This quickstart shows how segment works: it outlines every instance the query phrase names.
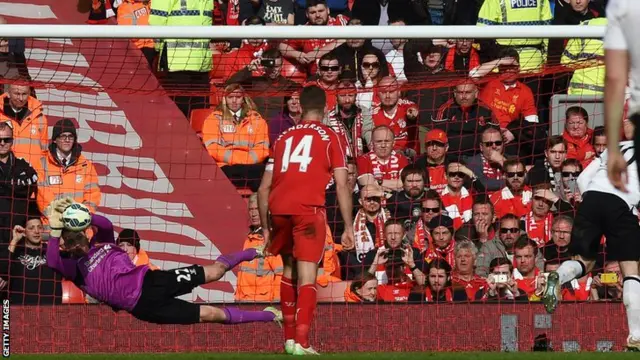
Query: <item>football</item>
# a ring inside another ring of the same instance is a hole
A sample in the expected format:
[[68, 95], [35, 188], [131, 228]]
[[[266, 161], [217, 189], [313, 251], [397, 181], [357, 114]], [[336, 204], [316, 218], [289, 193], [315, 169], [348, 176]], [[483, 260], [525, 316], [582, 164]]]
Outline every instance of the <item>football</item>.
[[78, 203], [74, 203], [65, 209], [62, 215], [62, 219], [64, 226], [67, 230], [76, 231], [83, 231], [91, 225], [91, 214], [89, 209], [85, 205]]

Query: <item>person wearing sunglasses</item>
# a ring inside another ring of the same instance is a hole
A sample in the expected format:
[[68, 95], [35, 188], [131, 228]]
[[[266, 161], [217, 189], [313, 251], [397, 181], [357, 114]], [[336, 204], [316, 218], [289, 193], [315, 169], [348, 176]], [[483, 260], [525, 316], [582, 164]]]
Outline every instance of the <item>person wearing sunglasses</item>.
[[[495, 238], [485, 243], [481, 246], [479, 254], [476, 261], [476, 274], [483, 277], [487, 276], [489, 272], [491, 262], [496, 258], [506, 258], [513, 262], [515, 254], [515, 245], [517, 240], [522, 236], [526, 236], [522, 230], [522, 226], [520, 217], [513, 214], [506, 214], [501, 217], [498, 223], [498, 231]], [[535, 265], [539, 269], [543, 269], [544, 265], [544, 258], [539, 250], [534, 257]]]
[[577, 180], [583, 170], [582, 164], [576, 159], [567, 159], [562, 163], [561, 172], [562, 180], [561, 182], [563, 191], [560, 193], [562, 199], [570, 202], [576, 205], [583, 201], [578, 185]]
[[421, 202], [421, 215], [419, 220], [407, 231], [409, 239], [413, 239], [413, 246], [423, 252], [425, 251], [432, 242], [431, 234], [428, 227], [432, 219], [445, 213], [441, 198], [439, 193], [433, 190], [427, 190]]
[[454, 222], [454, 229], [459, 229], [464, 222], [468, 222], [472, 217], [473, 198], [470, 191], [465, 186], [465, 182], [471, 182], [473, 189], [476, 193], [482, 194], [486, 191], [473, 172], [461, 162], [452, 161], [447, 164], [447, 185], [444, 189], [441, 194], [443, 205], [447, 212]]
[[337, 103], [336, 94], [336, 90], [339, 83], [339, 79], [342, 72], [342, 68], [336, 55], [332, 52], [323, 55], [320, 59], [316, 79], [315, 79], [304, 84], [304, 86], [316, 85], [317, 86], [324, 90], [327, 97], [327, 108], [331, 109], [335, 108]]
[[501, 217], [510, 213], [520, 217], [525, 216], [531, 209], [532, 191], [525, 183], [526, 170], [524, 165], [519, 159], [510, 159], [504, 162], [504, 169], [503, 176], [505, 180], [506, 186], [490, 195], [490, 200], [494, 205], [496, 216]]
[[482, 131], [479, 145], [480, 153], [466, 159], [467, 167], [472, 170], [474, 174], [478, 177], [478, 181], [485, 187], [486, 191], [491, 192], [497, 191], [501, 189], [505, 186], [505, 181], [503, 175], [503, 165], [506, 160], [504, 153], [504, 142], [500, 130], [494, 127], [488, 127]]

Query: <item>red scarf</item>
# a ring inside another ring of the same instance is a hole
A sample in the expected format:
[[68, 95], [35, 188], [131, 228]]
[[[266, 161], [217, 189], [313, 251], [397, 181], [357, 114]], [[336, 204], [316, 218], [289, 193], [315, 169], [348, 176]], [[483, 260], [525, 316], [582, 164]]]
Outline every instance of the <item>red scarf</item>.
[[328, 113], [327, 125], [337, 134], [341, 142], [346, 148], [346, 153], [347, 157], [356, 158], [363, 154], [363, 148], [364, 148], [362, 131], [363, 123], [363, 118], [360, 111], [356, 116], [351, 131], [348, 131], [346, 126], [342, 120], [338, 120], [338, 114], [339, 110], [336, 108]]
[[495, 166], [492, 165], [484, 156], [485, 155], [481, 155], [482, 160], [483, 164], [483, 174], [489, 179], [498, 179], [496, 180], [502, 179], [502, 171], [499, 167]]
[[520, 274], [522, 278], [518, 279], [516, 279], [516, 282], [518, 286], [518, 288], [526, 292], [527, 296], [529, 297], [535, 294], [537, 279], [540, 273], [539, 269], [535, 268], [534, 274], [534, 278], [524, 278], [524, 275]]
[[432, 240], [430, 234], [425, 227], [422, 219], [419, 219], [416, 225], [413, 244], [412, 246], [420, 250], [420, 252], [424, 252], [427, 248], [427, 244], [431, 244]]
[[[427, 287], [425, 290], [425, 302], [434, 302], [433, 295], [431, 288]], [[453, 294], [451, 288], [447, 288], [444, 290], [445, 296], [446, 303], [447, 302], [453, 302]]]
[[364, 210], [360, 209], [356, 215], [354, 220], [355, 238], [355, 244], [357, 255], [365, 254], [369, 251], [384, 246], [384, 224], [389, 217], [388, 210], [384, 209], [380, 210], [374, 219], [374, 224], [376, 228], [376, 232], [375, 245], [374, 243], [373, 234], [370, 234], [366, 225], [367, 223], [367, 218]]
[[473, 199], [468, 190], [463, 186], [460, 190], [459, 195], [455, 195], [450, 192], [450, 189], [447, 185], [441, 193], [441, 199], [444, 207], [448, 214], [453, 219], [455, 231], [463, 225], [464, 222], [471, 220], [472, 214]]
[[455, 243], [454, 239], [452, 239], [448, 246], [443, 249], [437, 248], [433, 243], [433, 241], [431, 241], [427, 250], [425, 254], [425, 260], [429, 263], [438, 258], [444, 259], [453, 269], [455, 266], [455, 257], [454, 253]]
[[379, 285], [377, 290], [378, 298], [386, 302], [406, 302], [412, 289], [414, 285], [412, 282], [401, 282], [399, 283], [383, 285]]
[[552, 232], [552, 227], [553, 215], [549, 212], [544, 219], [540, 220], [535, 220], [534, 216], [532, 211], [526, 215], [525, 220], [525, 229], [527, 234], [531, 240], [535, 241], [539, 248], [543, 246], [551, 240]]
[[[449, 71], [456, 71], [455, 67], [456, 47], [449, 48], [445, 62], [445, 69]], [[479, 66], [480, 62], [479, 57], [477, 51], [472, 47], [469, 54], [469, 67], [465, 70], [470, 70], [475, 68]]]

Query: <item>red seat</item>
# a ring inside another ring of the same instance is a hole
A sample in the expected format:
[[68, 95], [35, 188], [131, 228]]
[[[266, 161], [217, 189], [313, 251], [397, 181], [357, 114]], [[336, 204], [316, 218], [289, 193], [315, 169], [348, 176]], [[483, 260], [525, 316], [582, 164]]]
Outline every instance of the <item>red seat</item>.
[[212, 113], [213, 109], [196, 109], [191, 111], [190, 118], [190, 123], [193, 130], [195, 131], [199, 138], [202, 138], [202, 131], [204, 122], [208, 116]]
[[63, 296], [62, 300], [63, 304], [82, 304], [86, 303], [85, 296], [84, 292], [77, 287], [71, 281], [67, 280], [62, 280], [62, 292]]

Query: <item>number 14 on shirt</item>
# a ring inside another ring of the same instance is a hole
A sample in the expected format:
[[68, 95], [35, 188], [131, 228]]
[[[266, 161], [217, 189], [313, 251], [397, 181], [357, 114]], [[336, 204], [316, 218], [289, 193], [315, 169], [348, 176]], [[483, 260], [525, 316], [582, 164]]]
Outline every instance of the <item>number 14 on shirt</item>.
[[284, 152], [282, 160], [281, 172], [283, 173], [287, 171], [290, 164], [299, 164], [299, 172], [306, 172], [310, 163], [311, 163], [312, 159], [310, 155], [312, 146], [313, 139], [313, 135], [305, 135], [295, 147], [292, 152], [293, 142], [294, 138], [292, 137], [286, 139]]

